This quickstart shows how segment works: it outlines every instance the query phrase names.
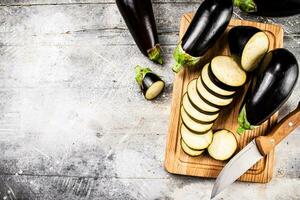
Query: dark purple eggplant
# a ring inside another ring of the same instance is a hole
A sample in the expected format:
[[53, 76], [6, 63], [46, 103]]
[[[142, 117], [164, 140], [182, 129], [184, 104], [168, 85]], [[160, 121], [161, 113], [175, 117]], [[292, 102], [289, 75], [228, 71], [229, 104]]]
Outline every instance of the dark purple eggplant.
[[262, 16], [279, 17], [295, 15], [300, 13], [300, 1], [298, 0], [234, 0], [234, 4], [242, 10], [251, 14]]
[[205, 1], [201, 4], [192, 20], [192, 21], [182, 39], [179, 43], [174, 52], [174, 58], [176, 62], [175, 66], [173, 67], [173, 71], [177, 73], [184, 67], [192, 67], [198, 64], [200, 59], [210, 47], [212, 47], [217, 40], [224, 32], [227, 27], [232, 16], [233, 10], [233, 4], [232, 0], [203, 0]]
[[238, 119], [239, 126], [238, 133], [242, 133], [246, 130], [250, 130], [260, 125], [272, 116], [287, 100], [291, 94], [297, 81], [298, 77], [299, 69], [297, 61], [295, 57], [292, 53], [285, 49], [275, 49], [267, 54], [263, 60], [261, 66], [255, 71], [253, 80], [249, 88], [243, 103]]
[[159, 76], [152, 72], [153, 71], [149, 68], [144, 68], [138, 65], [135, 69], [136, 69], [136, 76], [135, 78], [141, 89], [144, 95], [144, 96], [147, 100], [151, 100], [157, 97], [163, 91], [165, 84]]
[[236, 26], [229, 31], [228, 36], [228, 41], [231, 54], [236, 57], [240, 59], [241, 66], [245, 71], [249, 72], [254, 70], [260, 63], [264, 56], [269, 50], [269, 38], [264, 32], [257, 28], [249, 26]]
[[156, 25], [154, 16], [153, 11], [151, 0], [116, 0], [116, 3], [119, 9], [120, 13], [121, 13], [132, 36], [141, 52], [151, 60], [158, 63], [162, 64], [163, 62], [161, 49], [158, 40]]

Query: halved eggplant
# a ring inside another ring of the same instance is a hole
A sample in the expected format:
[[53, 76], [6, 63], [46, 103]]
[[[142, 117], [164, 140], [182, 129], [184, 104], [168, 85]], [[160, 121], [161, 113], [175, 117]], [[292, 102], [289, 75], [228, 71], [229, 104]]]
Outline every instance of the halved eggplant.
[[269, 47], [269, 39], [266, 33], [257, 28], [249, 26], [236, 26], [229, 31], [228, 36], [228, 41], [231, 53], [231, 54], [240, 58], [241, 65], [244, 70], [248, 72], [255, 70], [265, 55], [268, 51]]
[[208, 148], [208, 152], [211, 157], [217, 160], [219, 160], [223, 161], [228, 159], [236, 152], [238, 145], [236, 138], [233, 133], [227, 130], [220, 130], [216, 132], [215, 132], [213, 136], [213, 139], [211, 143]]
[[144, 96], [147, 100], [151, 100], [155, 98], [163, 91], [165, 84], [160, 77], [153, 73], [151, 69], [147, 68], [143, 68], [140, 66], [136, 66], [136, 80], [140, 87], [144, 95]]
[[213, 134], [212, 130], [209, 130], [207, 133], [203, 134], [196, 134], [192, 132], [183, 124], [182, 123], [180, 130], [182, 139], [188, 147], [194, 150], [202, 150], [208, 147], [211, 143], [213, 138]]
[[197, 91], [197, 79], [193, 79], [188, 85], [187, 87], [187, 91], [189, 99], [191, 103], [195, 108], [201, 112], [209, 115], [213, 115], [218, 113], [220, 109], [214, 106], [212, 106], [204, 101], [199, 95]]
[[195, 150], [188, 147], [182, 139], [181, 140], [180, 142], [182, 150], [188, 155], [193, 157], [198, 156], [199, 156], [206, 150]]
[[210, 91], [209, 92], [215, 95], [216, 96], [221, 97], [219, 96], [228, 97], [233, 97], [235, 93], [235, 91], [228, 91], [221, 88], [214, 84], [211, 80], [208, 74], [208, 69], [209, 63], [202, 68], [201, 74], [202, 82], [206, 89]]
[[194, 120], [200, 123], [211, 123], [215, 120], [216, 120], [219, 115], [218, 113], [213, 115], [208, 115], [197, 110], [191, 103], [188, 97], [187, 93], [185, 93], [183, 97], [182, 104], [183, 107], [187, 114]]
[[232, 101], [233, 99], [232, 97], [226, 98], [228, 97], [218, 97], [210, 93], [204, 86], [202, 82], [201, 76], [200, 75], [197, 81], [197, 90], [199, 94], [203, 99], [205, 101], [208, 103], [213, 105], [217, 107], [221, 107], [229, 105]]
[[211, 129], [213, 125], [213, 123], [208, 124], [200, 123], [192, 119], [186, 112], [182, 106], [181, 108], [181, 118], [184, 125], [190, 130], [196, 133], [197, 134], [201, 134], [205, 133]]
[[258, 69], [254, 75], [253, 80], [249, 88], [243, 103], [241, 109], [238, 119], [239, 126], [238, 133], [242, 133], [246, 130], [252, 129], [258, 126], [264, 122], [274, 114], [287, 100], [291, 94], [297, 82], [299, 71], [298, 63], [295, 57], [292, 53], [285, 49], [276, 49], [269, 52], [265, 57], [261, 65]]
[[176, 62], [175, 66], [173, 67], [173, 71], [177, 73], [184, 67], [193, 67], [198, 64], [200, 59], [205, 53], [219, 38], [224, 32], [230, 21], [233, 11], [233, 4], [232, 0], [203, 0], [205, 1], [201, 4], [193, 18], [186, 32], [174, 52], [174, 58]]
[[141, 52], [151, 60], [158, 63], [162, 64], [163, 62], [160, 45], [159, 46], [157, 31], [156, 26], [151, 0], [116, 0], [116, 3], [120, 12], [121, 13], [132, 36], [137, 45]]

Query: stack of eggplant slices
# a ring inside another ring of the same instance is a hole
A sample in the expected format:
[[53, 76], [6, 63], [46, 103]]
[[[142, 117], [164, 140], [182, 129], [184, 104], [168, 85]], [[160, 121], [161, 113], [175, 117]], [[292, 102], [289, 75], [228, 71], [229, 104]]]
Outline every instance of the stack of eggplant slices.
[[[287, 50], [282, 48], [269, 51], [269, 38], [265, 32], [257, 28], [249, 26], [235, 26], [226, 35], [231, 55], [227, 56], [222, 55], [214, 57], [210, 62], [200, 67], [199, 77], [190, 81], [187, 86], [187, 91], [183, 95], [180, 109], [181, 121], [180, 131], [181, 135], [181, 146], [183, 151], [190, 156], [199, 156], [207, 149], [209, 155], [216, 160], [227, 160], [236, 152], [238, 144], [235, 134], [225, 129], [213, 132], [212, 127], [221, 110], [232, 102], [237, 92], [248, 82], [249, 88], [241, 106], [237, 123], [239, 127], [236, 133], [240, 134], [247, 130], [251, 130], [258, 127], [280, 109], [290, 96], [297, 82], [299, 69], [295, 56]], [[181, 71], [199, 67], [199, 63], [205, 54], [219, 39], [225, 32], [233, 13], [233, 0], [204, 0], [195, 14], [186, 32], [174, 50], [174, 56], [175, 64], [172, 69], [176, 73]], [[162, 53], [158, 40], [155, 21], [151, 4], [151, 0], [116, 0], [118, 7], [131, 33], [142, 53], [154, 62], [162, 64]], [[163, 80], [150, 69], [136, 66], [136, 81], [140, 86], [146, 99], [151, 100], [157, 97], [163, 90], [165, 84]]]
[[[241, 134], [246, 130], [251, 130], [259, 126], [273, 115], [285, 102], [291, 94], [297, 81], [299, 71], [297, 61], [294, 55], [286, 49], [276, 49], [269, 52], [269, 38], [265, 32], [255, 27], [247, 26], [237, 26], [229, 30], [227, 38], [231, 55], [227, 56], [222, 55], [214, 57], [210, 62], [201, 67], [199, 77], [190, 81], [187, 86], [187, 90], [183, 97], [180, 112], [182, 122], [180, 128], [181, 139], [180, 141], [182, 149], [185, 153], [191, 156], [199, 156], [207, 149], [208, 154], [214, 159], [223, 161], [229, 159], [237, 150], [238, 144], [235, 134], [228, 130], [224, 129], [213, 132], [212, 129], [214, 123], [217, 119], [222, 108], [229, 105], [235, 97], [236, 92], [242, 88], [246, 82], [250, 82], [250, 86], [244, 99], [238, 119], [238, 123], [239, 127], [237, 133]], [[215, 40], [220, 37], [228, 25], [228, 21], [223, 19], [222, 24], [218, 30], [218, 35], [212, 35], [205, 31], [195, 34], [197, 24], [201, 18], [198, 10], [187, 31], [174, 53], [176, 64], [172, 70], [176, 72], [184, 68], [197, 67], [196, 63], [189, 61], [200, 60], [207, 48], [201, 52], [197, 40], [205, 40], [209, 46], [215, 43], [210, 40], [213, 36]], [[217, 3], [218, 12], [210, 15], [215, 17], [212, 19], [219, 19], [220, 10], [225, 9]], [[204, 31], [207, 25], [209, 30], [214, 26], [215, 21], [208, 18], [208, 23], [203, 26]], [[199, 39], [195, 39], [195, 35], [199, 35]], [[207, 4], [205, 7], [211, 9]], [[223, 3], [228, 2], [224, 0]]]

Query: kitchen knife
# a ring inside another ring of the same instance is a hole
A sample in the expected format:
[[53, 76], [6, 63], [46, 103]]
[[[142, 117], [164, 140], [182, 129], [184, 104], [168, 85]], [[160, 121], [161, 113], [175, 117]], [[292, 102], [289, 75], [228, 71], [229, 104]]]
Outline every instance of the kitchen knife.
[[235, 181], [257, 162], [270, 152], [275, 146], [279, 143], [295, 129], [300, 125], [300, 101], [297, 108], [289, 114], [276, 125], [268, 135], [264, 136], [260, 136], [254, 139], [227, 163], [218, 176], [215, 183], [212, 191], [211, 198], [212, 199], [224, 189]]

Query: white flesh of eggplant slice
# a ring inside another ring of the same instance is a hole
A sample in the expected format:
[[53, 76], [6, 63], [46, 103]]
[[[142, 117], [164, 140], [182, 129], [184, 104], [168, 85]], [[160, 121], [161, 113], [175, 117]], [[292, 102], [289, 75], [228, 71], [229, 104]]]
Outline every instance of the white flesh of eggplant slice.
[[223, 99], [219, 97], [215, 96], [208, 91], [203, 85], [201, 78], [200, 76], [199, 79], [197, 81], [197, 89], [200, 95], [206, 100], [214, 105], [219, 106], [226, 106], [230, 104], [232, 102], [233, 98], [227, 99]]
[[219, 113], [217, 113], [213, 115], [208, 115], [201, 112], [196, 109], [191, 103], [188, 97], [187, 92], [183, 97], [183, 102], [182, 104], [184, 109], [188, 115], [196, 121], [200, 122], [205, 123], [213, 122], [219, 115]]
[[201, 134], [205, 133], [211, 129], [213, 125], [213, 123], [207, 124], [203, 124], [196, 121], [191, 118], [186, 112], [182, 106], [181, 109], [181, 114], [182, 122], [184, 123], [186, 127], [197, 134]]
[[209, 130], [207, 133], [203, 134], [196, 134], [192, 132], [183, 124], [181, 126], [180, 132], [181, 130], [181, 136], [186, 145], [190, 148], [194, 150], [202, 150], [208, 147], [211, 143], [213, 138], [213, 134], [212, 130]]
[[197, 91], [197, 79], [193, 79], [188, 85], [187, 91], [188, 95], [189, 98], [192, 104], [200, 110], [206, 112], [210, 113], [214, 113], [214, 114], [220, 110], [219, 108], [212, 106], [206, 103], [199, 95]]
[[188, 147], [182, 139], [181, 140], [181, 146], [182, 150], [188, 155], [191, 156], [195, 157], [193, 156], [198, 156], [202, 154], [205, 150], [195, 150]]
[[145, 94], [145, 98], [149, 100], [153, 99], [159, 95], [162, 91], [163, 90], [165, 85], [163, 81], [158, 81], [154, 83], [153, 83], [150, 88], [148, 88]]
[[208, 150], [209, 155], [213, 158], [217, 160], [221, 160], [221, 161], [229, 159], [235, 152], [237, 149], [237, 145], [238, 147], [237, 141], [233, 133], [227, 130], [220, 130], [215, 133], [214, 132], [212, 143], [209, 145]]
[[221, 88], [214, 84], [211, 80], [208, 74], [208, 68], [209, 64], [210, 63], [206, 64], [203, 68], [201, 72], [201, 77], [205, 85], [209, 87], [211, 90], [220, 95], [226, 96], [230, 96], [236, 93], [234, 92], [236, 91], [228, 91]]
[[263, 32], [258, 32], [251, 37], [245, 46], [242, 53], [241, 60], [241, 64], [243, 69], [248, 72], [253, 71], [259, 64], [263, 58], [266, 53], [268, 52], [269, 46], [269, 39], [267, 35]]
[[233, 87], [238, 87], [242, 86], [246, 82], [247, 76], [245, 71], [244, 71], [233, 57], [225, 56], [218, 56], [213, 58], [210, 65], [211, 69], [212, 72], [217, 79], [224, 84]]

